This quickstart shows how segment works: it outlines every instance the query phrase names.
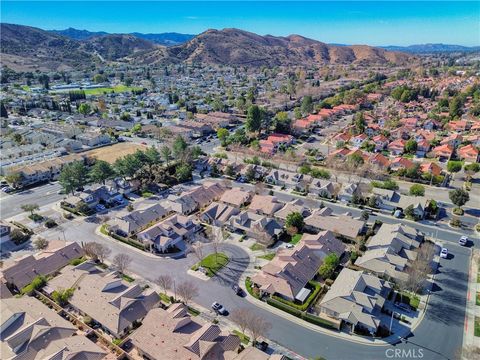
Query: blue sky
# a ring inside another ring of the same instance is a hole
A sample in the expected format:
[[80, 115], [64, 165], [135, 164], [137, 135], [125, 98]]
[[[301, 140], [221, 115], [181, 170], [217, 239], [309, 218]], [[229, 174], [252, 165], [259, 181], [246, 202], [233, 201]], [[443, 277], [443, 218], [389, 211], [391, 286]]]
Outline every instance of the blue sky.
[[273, 1], [260, 2], [252, 1], [218, 1], [214, 2], [190, 1], [144, 1], [82, 1], [1, 1], [1, 21], [39, 27], [45, 29], [63, 29], [69, 27], [94, 31], [102, 31], [124, 33], [137, 31], [146, 33], [175, 32], [197, 34], [207, 29], [234, 27], [262, 34], [282, 35], [298, 34], [329, 43], [383, 45], [404, 45], [424, 43], [445, 43], [471, 46], [480, 45], [480, 1], [428, 1], [424, 2], [404, 1], [354, 2], [334, 1], [279, 2]]

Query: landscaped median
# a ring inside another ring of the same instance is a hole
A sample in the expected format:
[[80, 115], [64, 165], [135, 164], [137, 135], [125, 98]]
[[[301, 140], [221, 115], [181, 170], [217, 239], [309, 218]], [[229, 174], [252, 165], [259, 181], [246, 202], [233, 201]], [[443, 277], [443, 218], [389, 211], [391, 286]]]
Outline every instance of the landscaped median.
[[225, 266], [228, 264], [229, 260], [228, 256], [222, 253], [214, 253], [209, 255], [204, 258], [198, 263], [192, 266], [191, 270], [196, 271], [201, 267], [206, 271], [206, 276], [212, 277]]

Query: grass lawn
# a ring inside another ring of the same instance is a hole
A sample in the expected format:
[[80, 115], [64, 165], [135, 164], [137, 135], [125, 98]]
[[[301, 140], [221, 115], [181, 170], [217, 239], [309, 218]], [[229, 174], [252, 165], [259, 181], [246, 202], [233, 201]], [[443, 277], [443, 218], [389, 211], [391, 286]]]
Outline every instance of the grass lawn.
[[298, 233], [300, 234], [295, 234], [291, 239], [290, 244], [294, 244], [294, 245], [298, 243], [301, 239], [303, 235], [303, 234]]
[[480, 292], [477, 292], [476, 295], [476, 305], [479, 305], [480, 307]]
[[260, 256], [259, 257], [259, 258], [269, 260], [269, 261], [273, 259], [275, 257], [275, 253], [270, 253]]
[[117, 93], [124, 92], [128, 92], [134, 90], [141, 90], [141, 88], [131, 87], [130, 87], [123, 85], [117, 85], [119, 86], [111, 87], [107, 87], [91, 89], [85, 89], [84, 91], [86, 95], [101, 95], [101, 94], [114, 92]]
[[477, 283], [480, 283], [480, 272], [478, 272], [477, 275]]
[[250, 338], [246, 335], [240, 331], [238, 330], [233, 330], [233, 334], [238, 336], [240, 339], [242, 344], [247, 345], [249, 344]]
[[222, 268], [228, 264], [229, 260], [228, 256], [222, 253], [218, 253], [216, 254], [211, 254], [205, 257], [199, 264], [195, 265], [192, 269], [196, 266], [201, 266], [207, 270], [206, 276], [212, 277]]
[[198, 316], [200, 313], [200, 311], [192, 307], [188, 306], [188, 310], [187, 308], [188, 313], [192, 316]]
[[480, 337], [480, 317], [475, 317], [474, 334], [475, 336]]
[[265, 249], [265, 246], [257, 243], [256, 243], [251, 246], [250, 245], [250, 250], [254, 251], [263, 250]]
[[170, 297], [167, 295], [163, 293], [159, 293], [160, 299], [164, 302], [168, 304], [169, 302], [170, 304]]
[[400, 296], [400, 294], [397, 294], [397, 296], [396, 301], [400, 301], [406, 304], [408, 304], [413, 308], [416, 310], [418, 307], [420, 303], [420, 298], [416, 295], [411, 293], [405, 292], [403, 292], [403, 296]]
[[130, 283], [134, 281], [134, 278], [131, 277], [127, 275], [123, 274], [122, 275], [122, 279]]

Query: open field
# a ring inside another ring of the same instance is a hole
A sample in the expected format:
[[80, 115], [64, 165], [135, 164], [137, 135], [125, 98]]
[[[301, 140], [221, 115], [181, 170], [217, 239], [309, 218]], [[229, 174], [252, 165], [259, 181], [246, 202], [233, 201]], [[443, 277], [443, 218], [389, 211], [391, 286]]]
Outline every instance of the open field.
[[[49, 91], [53, 94], [56, 93], [67, 93], [70, 91], [75, 91], [82, 90], [84, 91], [86, 95], [100, 95], [113, 92], [118, 93], [125, 92], [129, 92], [133, 90], [141, 90], [141, 88], [135, 87], [131, 87], [123, 85], [116, 85], [118, 86], [110, 87], [104, 87], [89, 89], [77, 89], [57, 90], [53, 90]], [[25, 91], [30, 91], [30, 89], [24, 88]]]
[[145, 150], [146, 146], [138, 144], [127, 142], [122, 143], [118, 143], [110, 146], [107, 146], [87, 151], [85, 154], [89, 157], [94, 157], [99, 160], [103, 160], [113, 164], [117, 159], [126, 155], [134, 153], [137, 150]]

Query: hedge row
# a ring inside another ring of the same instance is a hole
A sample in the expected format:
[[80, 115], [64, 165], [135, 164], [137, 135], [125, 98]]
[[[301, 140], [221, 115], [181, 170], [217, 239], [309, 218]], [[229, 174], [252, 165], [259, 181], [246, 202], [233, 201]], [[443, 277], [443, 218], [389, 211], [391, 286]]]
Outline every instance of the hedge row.
[[321, 289], [321, 285], [315, 282], [311, 281], [308, 283], [315, 288], [314, 289], [313, 291], [309, 296], [307, 300], [307, 301], [302, 304], [297, 304], [293, 302], [289, 301], [277, 296], [273, 296], [274, 299], [283, 303], [287, 305], [295, 308], [301, 311], [306, 311], [310, 306], [314, 299], [316, 299], [317, 295], [318, 295]]
[[297, 309], [277, 300], [272, 298], [268, 298], [267, 303], [294, 316], [298, 317], [306, 321], [322, 327], [336, 330], [335, 326], [331, 323], [321, 318], [314, 315], [303, 312]]

